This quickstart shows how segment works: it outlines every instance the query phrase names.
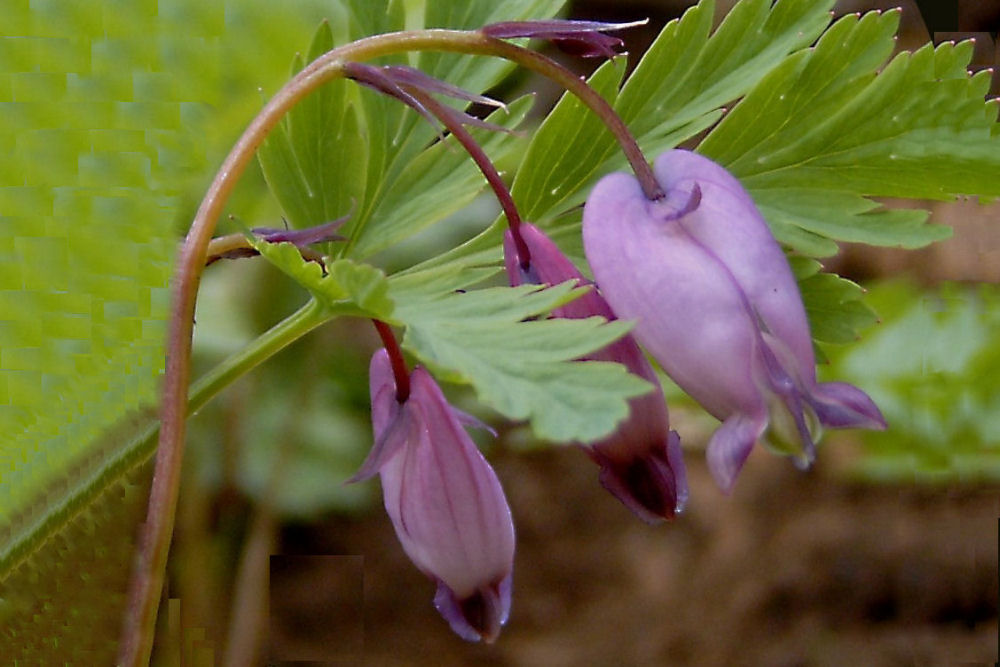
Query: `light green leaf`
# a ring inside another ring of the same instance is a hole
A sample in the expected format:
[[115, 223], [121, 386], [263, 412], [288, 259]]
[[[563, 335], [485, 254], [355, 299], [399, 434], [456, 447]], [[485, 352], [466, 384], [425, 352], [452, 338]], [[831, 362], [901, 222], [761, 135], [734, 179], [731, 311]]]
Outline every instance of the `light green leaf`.
[[[819, 256], [835, 253], [836, 245], [821, 239], [858, 241], [873, 244], [918, 247], [949, 236], [949, 229], [926, 224], [923, 212], [883, 210], [864, 197], [873, 196], [949, 199], [956, 194], [995, 196], [1000, 193], [1000, 140], [994, 135], [996, 104], [983, 102], [989, 77], [964, 71], [971, 55], [971, 43], [926, 46], [913, 53], [901, 53], [876, 74], [892, 50], [898, 11], [844, 16], [826, 32], [814, 49], [796, 54], [769, 73], [699, 146], [699, 151], [727, 166], [749, 189], [781, 241], [804, 253]], [[796, 227], [809, 235], [794, 234]]]
[[[357, 92], [349, 82], [333, 81], [304, 99], [271, 133], [258, 152], [258, 158], [265, 177], [292, 225], [301, 228], [320, 224], [344, 215], [353, 208], [353, 202], [362, 201], [364, 197], [369, 149], [359, 123]], [[333, 36], [328, 22], [322, 22], [315, 35], [307, 56], [310, 61], [333, 47]]]
[[[452, 137], [434, 144], [416, 156], [401, 171], [372, 210], [371, 221], [351, 244], [349, 254], [362, 259], [410, 237], [468, 205], [482, 189], [485, 183], [484, 177], [465, 151]], [[474, 128], [469, 131], [494, 162], [501, 160], [523, 143], [520, 137], [500, 132]], [[508, 105], [509, 112], [499, 109], [487, 117], [488, 122], [513, 129], [523, 120], [533, 104], [534, 96], [524, 96]]]
[[[143, 493], [153, 441], [149, 439], [163, 364], [163, 341], [171, 263], [180, 230], [187, 225], [213, 171], [260, 104], [257, 88], [276, 89], [287, 74], [287, 43], [303, 43], [329, 3], [303, 0], [293, 12], [276, 11], [260, 0], [224, 4], [179, 0], [99, 2], [4, 2], [0, 32], [0, 248], [0, 486], [0, 653], [6, 662], [30, 664], [110, 664], [114, 657], [136, 523], [146, 507]], [[231, 200], [243, 215], [268, 210], [259, 173], [249, 172]]]
[[268, 260], [313, 294], [323, 304], [342, 313], [387, 320], [391, 319], [393, 311], [393, 301], [388, 295], [388, 283], [383, 272], [375, 267], [345, 259], [337, 260], [323, 267], [317, 262], [305, 260], [293, 243], [268, 243], [250, 235], [251, 244]]
[[423, 299], [398, 300], [395, 316], [407, 326], [403, 346], [431, 368], [440, 378], [473, 385], [479, 399], [510, 419], [529, 420], [538, 437], [561, 442], [594, 440], [610, 432], [627, 414], [627, 399], [651, 390], [649, 384], [626, 371], [619, 363], [572, 361], [625, 335], [630, 325], [623, 322], [606, 323], [601, 317], [581, 320], [549, 319], [523, 321], [552, 310], [575, 294], [570, 282], [546, 290], [533, 286], [487, 289]]
[[[668, 23], [618, 92], [623, 63], [603, 65], [588, 81], [613, 105], [651, 158], [710, 127], [722, 114], [720, 107], [746, 93], [788, 54], [811, 43], [829, 22], [829, 0], [784, 0], [772, 6], [765, 0], [742, 0], [709, 38], [715, 2], [704, 0], [686, 12], [682, 18]], [[559, 212], [581, 203], [598, 175], [625, 167], [625, 161], [610, 135], [574, 97], [566, 94], [534, 135], [512, 189], [525, 217], [550, 229], [566, 221], [552, 220]]]
[[878, 319], [874, 311], [861, 300], [865, 292], [857, 284], [833, 274], [820, 272], [821, 265], [814, 260], [801, 257], [791, 257], [791, 265], [799, 284], [814, 340], [823, 343], [848, 343], [858, 340], [860, 332], [874, 325]]
[[1000, 481], [1000, 395], [996, 390], [996, 379], [1000, 370], [1000, 348], [995, 333], [1000, 323], [1000, 293], [994, 285], [966, 286], [948, 285], [927, 294], [908, 285], [897, 283], [874, 287], [868, 299], [882, 312], [883, 324], [860, 343], [840, 351], [831, 350], [834, 374], [860, 384], [878, 404], [889, 424], [887, 432], [863, 433], [864, 451], [853, 472], [874, 481], [916, 481], [936, 483], [979, 483]]

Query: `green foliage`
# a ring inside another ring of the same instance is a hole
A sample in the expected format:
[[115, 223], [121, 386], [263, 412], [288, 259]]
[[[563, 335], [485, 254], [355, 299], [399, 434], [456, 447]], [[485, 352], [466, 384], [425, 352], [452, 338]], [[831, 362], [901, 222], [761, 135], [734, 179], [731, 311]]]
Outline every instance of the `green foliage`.
[[347, 259], [337, 260], [323, 267], [317, 262], [304, 260], [293, 243], [268, 243], [251, 237], [253, 246], [267, 259], [308, 290], [319, 300], [338, 313], [389, 320], [393, 311], [393, 301], [387, 296], [388, 283], [382, 271], [367, 264], [357, 263]]
[[849, 343], [858, 339], [857, 332], [867, 329], [877, 322], [875, 312], [861, 300], [865, 292], [857, 284], [833, 274], [820, 272], [821, 266], [816, 260], [800, 257], [790, 257], [790, 262], [803, 296], [814, 340], [823, 343]]
[[555, 441], [588, 441], [606, 435], [627, 413], [627, 399], [648, 390], [649, 386], [617, 364], [573, 361], [625, 335], [630, 325], [623, 322], [606, 323], [601, 317], [582, 320], [533, 320], [577, 295], [570, 283], [542, 290], [535, 286], [454, 292], [496, 272], [492, 269], [475, 269], [458, 272], [454, 266], [411, 273], [389, 280], [376, 268], [344, 259], [328, 264], [326, 275], [318, 263], [304, 260], [291, 243], [271, 244], [254, 239], [254, 246], [270, 261], [303, 286], [333, 312], [379, 319], [407, 327], [403, 345], [444, 380], [473, 385], [480, 400], [510, 419], [531, 421], [537, 436]]
[[615, 363], [572, 361], [623, 336], [631, 325], [623, 322], [606, 322], [601, 318], [524, 320], [546, 313], [574, 296], [571, 282], [541, 290], [536, 286], [485, 289], [464, 293], [450, 293], [422, 299], [399, 299], [395, 315], [407, 325], [403, 345], [443, 379], [473, 385], [479, 399], [511, 420], [530, 420], [536, 436], [558, 442], [595, 440], [611, 431], [617, 422], [627, 416], [627, 398], [648, 392], [650, 385]]
[[[276, 91], [285, 79], [292, 48], [304, 44], [320, 17], [327, 18], [293, 68], [337, 44], [373, 33], [420, 25], [475, 28], [491, 20], [552, 16], [563, 1], [299, 0], [291, 12], [260, 0], [202, 3], [186, 0], [135, 3], [8, 2], [0, 29], [0, 263], [0, 444], [0, 603], [9, 619], [8, 590], [30, 590], [55, 562], [65, 575], [66, 544], [52, 537], [101, 508], [93, 500], [138, 470], [151, 451], [171, 257], [212, 172], [263, 100], [254, 90]], [[745, 183], [777, 235], [790, 249], [817, 342], [850, 342], [874, 319], [856, 284], [821, 272], [812, 259], [833, 253], [839, 240], [915, 248], [947, 235], [921, 212], [883, 209], [870, 197], [950, 198], [956, 194], [1000, 196], [1000, 155], [995, 103], [983, 103], [989, 76], [966, 74], [971, 45], [944, 45], [890, 58], [897, 12], [842, 18], [810, 49], [829, 21], [829, 0], [742, 0], [712, 33], [713, 2], [706, 0], [667, 26], [623, 86], [624, 61], [604, 64], [591, 81], [622, 115], [651, 156], [711, 129], [697, 149], [728, 167]], [[623, 334], [628, 325], [597, 320], [553, 321], [541, 316], [574, 294], [569, 287], [469, 289], [498, 273], [500, 222], [461, 246], [391, 276], [366, 261], [463, 208], [481, 192], [484, 179], [452, 139], [436, 142], [433, 128], [401, 104], [347, 82], [330, 82], [291, 112], [259, 151], [260, 171], [249, 172], [229, 203], [243, 218], [275, 219], [282, 210], [296, 228], [351, 214], [342, 232], [350, 238], [323, 265], [304, 261], [291, 244], [256, 244], [262, 253], [334, 314], [375, 317], [406, 328], [404, 346], [443, 378], [471, 385], [481, 400], [509, 419], [529, 420], [539, 436], [560, 441], [598, 438], [625, 414], [625, 400], [649, 388], [615, 364], [571, 361]], [[991, 389], [1000, 361], [990, 336], [1000, 311], [995, 290], [949, 290], [922, 302], [904, 287], [887, 287], [872, 298], [890, 324], [853, 353], [831, 348], [835, 367], [860, 380], [884, 409], [893, 429], [867, 438], [866, 474], [895, 476], [910, 463], [921, 474], [996, 480], [1000, 405]], [[343, 478], [362, 454], [368, 425], [359, 419], [358, 368], [348, 386], [330, 382], [307, 396], [266, 391], [245, 420], [247, 451], [237, 475], [244, 490], [270, 498], [279, 512], [304, 514], [361, 499], [323, 483], [327, 474]], [[522, 136], [473, 130], [492, 158], [512, 163], [524, 151], [512, 191], [525, 216], [541, 225], [574, 256], [579, 256], [579, 215], [566, 215], [599, 176], [624, 164], [612, 140], [576, 98], [565, 96], [524, 146]], [[407, 63], [476, 93], [490, 88], [511, 69], [508, 63], [453, 54], [425, 53], [382, 60]], [[283, 311], [288, 294], [270, 283], [256, 291], [247, 321], [233, 327], [243, 341]], [[307, 416], [288, 451], [272, 447], [284, 432], [275, 417], [297, 409]], [[513, 128], [528, 114], [532, 99], [523, 97], [489, 119]], [[280, 455], [294, 484], [269, 485]], [[68, 625], [42, 608], [38, 628]], [[282, 387], [295, 380], [290, 363], [273, 380]], [[233, 345], [201, 330], [198, 336], [220, 348]], [[3, 635], [11, 646], [28, 636]]]
[[[0, 455], [7, 463], [0, 475], [0, 577], [39, 535], [47, 534], [78, 509], [81, 498], [100, 489], [105, 473], [120, 474], [134, 462], [162, 370], [167, 287], [178, 224], [188, 219], [207, 181], [205, 171], [218, 163], [260, 99], [245, 92], [261, 85], [276, 88], [283, 73], [272, 65], [274, 53], [304, 38], [319, 17], [318, 3], [304, 3], [296, 15], [272, 16], [259, 1], [223, 4], [168, 0], [158, 3], [5, 3], [0, 30], [0, 143], [4, 153], [0, 171], [0, 306], [4, 314], [0, 334]], [[251, 210], [261, 202], [259, 180], [250, 179], [234, 200]]]
[[890, 423], [887, 432], [863, 433], [864, 453], [854, 472], [871, 480], [982, 483], [1000, 481], [1000, 394], [996, 391], [1000, 368], [1000, 342], [995, 335], [1000, 325], [1000, 290], [994, 285], [965, 286], [947, 285], [933, 293], [924, 294], [907, 284], [885, 284], [872, 290], [869, 299], [883, 317], [885, 323], [862, 342], [833, 355], [833, 373], [840, 378], [849, 378], [870, 393]]
[[1000, 195], [1000, 139], [993, 135], [997, 111], [995, 102], [983, 103], [990, 82], [988, 71], [970, 77], [966, 70], [972, 51], [972, 43], [928, 45], [911, 54], [902, 52], [883, 67], [893, 48], [899, 11], [846, 16], [832, 25], [813, 49], [797, 53], [772, 70], [701, 144], [698, 150], [727, 166], [745, 184], [782, 241], [801, 252], [817, 256], [833, 254], [838, 240], [914, 248], [948, 236], [950, 229], [924, 223], [928, 215], [922, 211], [882, 209], [866, 196], [950, 199], [957, 194]]
[[[340, 252], [360, 260], [402, 241], [467, 205], [482, 188], [482, 178], [475, 166], [453, 141], [431, 144], [435, 131], [425, 120], [397, 101], [341, 80], [329, 83], [286, 116], [258, 153], [271, 189], [295, 227], [315, 225], [354, 211], [343, 231], [351, 240]], [[426, 7], [426, 25], [476, 29], [493, 15], [509, 20], [553, 14], [563, 2], [523, 0], [498, 6], [484, 2], [459, 3], [431, 2]], [[418, 65], [425, 72], [469, 90], [481, 91], [495, 84], [511, 67], [502, 61], [449, 54], [419, 54]], [[352, 19], [347, 37], [354, 38], [403, 28], [405, 19], [396, 1], [389, 4], [388, 11], [369, 11], [369, 2], [358, 0], [349, 4]], [[519, 143], [519, 136], [478, 130], [472, 132], [496, 161], [501, 159]], [[495, 124], [513, 128], [530, 109], [531, 97], [511, 103], [509, 112], [497, 111], [488, 119]], [[318, 29], [309, 53], [310, 60], [335, 44], [329, 25]], [[401, 55], [391, 62], [407, 62]]]
[[[591, 82], [615, 107], [650, 156], [677, 145], [715, 123], [721, 115], [720, 107], [746, 93], [789, 53], [810, 44], [828, 23], [831, 2], [808, 0], [784, 0], [771, 8], [766, 0], [741, 1], [709, 38], [714, 8], [713, 0], [705, 0], [665, 27], [619, 92], [618, 87], [623, 64], [606, 64], [593, 75]], [[625, 165], [610, 135], [594, 119], [591, 112], [566, 93], [535, 134], [514, 183], [513, 192], [527, 219], [547, 224], [560, 211], [582, 202], [593, 180], [599, 175]], [[576, 133], [578, 126], [588, 130]]]

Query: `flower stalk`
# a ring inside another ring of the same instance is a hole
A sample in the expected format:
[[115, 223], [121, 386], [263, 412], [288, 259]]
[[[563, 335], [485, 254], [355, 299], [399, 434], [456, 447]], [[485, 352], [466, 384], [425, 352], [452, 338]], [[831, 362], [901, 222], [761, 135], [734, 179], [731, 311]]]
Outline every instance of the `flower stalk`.
[[568, 69], [535, 52], [474, 31], [431, 29], [383, 34], [370, 37], [333, 49], [315, 60], [290, 79], [251, 122], [226, 157], [203, 198], [177, 258], [166, 339], [166, 354], [160, 413], [161, 424], [146, 522], [143, 527], [128, 596], [128, 604], [117, 663], [128, 667], [148, 664], [151, 653], [156, 615], [162, 589], [180, 485], [191, 369], [190, 364], [196, 297], [209, 246], [222, 210], [259, 146], [284, 115], [302, 99], [323, 84], [344, 76], [344, 64], [402, 52], [427, 50], [502, 57], [538, 73], [566, 88], [601, 117], [621, 145], [647, 198], [662, 198], [662, 191], [631, 133], [604, 98]]

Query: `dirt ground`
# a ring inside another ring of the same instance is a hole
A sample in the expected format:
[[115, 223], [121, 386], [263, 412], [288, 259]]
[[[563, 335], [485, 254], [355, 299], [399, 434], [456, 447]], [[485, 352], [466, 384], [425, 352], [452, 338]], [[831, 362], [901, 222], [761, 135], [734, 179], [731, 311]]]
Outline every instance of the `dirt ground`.
[[360, 520], [331, 519], [321, 525], [290, 527], [283, 532], [280, 553], [361, 556], [311, 559], [311, 566], [271, 569], [270, 664], [301, 659], [336, 665], [506, 665], [550, 667], [589, 665], [762, 665], [775, 667], [993, 664], [997, 657], [999, 490], [866, 486], [837, 475], [836, 444], [827, 447], [816, 468], [805, 474], [759, 448], [750, 459], [731, 498], [715, 489], [699, 452], [687, 453], [692, 499], [686, 512], [671, 524], [650, 527], [636, 519], [596, 483], [597, 468], [580, 452], [565, 448], [526, 453], [502, 452], [492, 458], [506, 489], [518, 531], [513, 611], [503, 634], [493, 646], [466, 643], [453, 635], [432, 607], [433, 586], [406, 559], [381, 508]]

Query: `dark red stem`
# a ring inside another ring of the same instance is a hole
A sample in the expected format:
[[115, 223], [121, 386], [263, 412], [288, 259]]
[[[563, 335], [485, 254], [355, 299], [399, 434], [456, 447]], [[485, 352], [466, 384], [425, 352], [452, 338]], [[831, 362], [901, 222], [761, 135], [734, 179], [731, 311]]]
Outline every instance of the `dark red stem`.
[[481, 171], [492, 189], [507, 219], [518, 254], [519, 262], [526, 270], [530, 264], [530, 251], [520, 232], [521, 218], [511, 194], [508, 188], [489, 157], [458, 118], [445, 106], [423, 91], [407, 86], [407, 91], [438, 119], [465, 149]]
[[396, 398], [399, 403], [405, 402], [410, 394], [410, 384], [409, 373], [398, 342], [390, 326], [379, 320], [372, 321], [388, 353], [393, 371], [396, 384]]

